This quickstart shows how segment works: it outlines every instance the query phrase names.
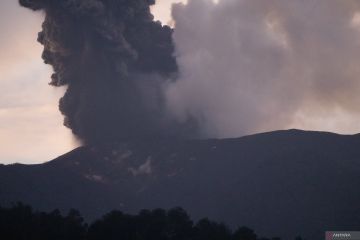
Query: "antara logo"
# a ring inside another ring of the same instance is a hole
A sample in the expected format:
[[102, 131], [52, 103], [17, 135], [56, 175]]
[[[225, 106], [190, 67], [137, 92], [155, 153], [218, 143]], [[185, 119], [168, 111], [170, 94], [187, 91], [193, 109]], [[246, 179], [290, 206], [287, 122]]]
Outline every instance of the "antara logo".
[[351, 238], [351, 234], [349, 233], [333, 233], [333, 238], [340, 239], [349, 239]]

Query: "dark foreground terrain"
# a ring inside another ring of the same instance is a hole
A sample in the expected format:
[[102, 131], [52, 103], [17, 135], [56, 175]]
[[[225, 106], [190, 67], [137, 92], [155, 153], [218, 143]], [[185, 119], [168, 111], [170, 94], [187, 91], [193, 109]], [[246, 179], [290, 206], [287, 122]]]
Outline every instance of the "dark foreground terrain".
[[47, 163], [36, 165], [25, 165], [17, 164], [0, 166], [0, 204], [7, 207], [11, 202], [20, 201], [29, 204], [36, 209], [48, 211], [57, 208], [66, 211], [71, 208], [78, 209], [88, 220], [92, 220], [113, 209], [133, 214], [143, 209], [183, 207], [195, 220], [205, 216], [217, 221], [223, 221], [232, 227], [245, 226], [255, 229], [260, 236], [279, 236], [289, 240], [298, 234], [309, 240], [323, 239], [325, 230], [360, 230], [360, 135], [346, 136], [326, 133], [290, 130], [266, 133], [234, 139], [214, 140], [196, 140], [188, 141], [169, 139], [144, 139], [111, 144], [81, 147]]
[[[29, 206], [18, 203], [9, 208], [4, 208], [0, 207], [0, 238], [8, 240], [117, 240], [220, 240], [283, 240], [276, 237], [271, 238], [259, 237], [252, 229], [242, 226], [233, 231], [224, 224], [220, 223], [204, 218], [195, 223], [191, 219], [187, 213], [182, 208], [174, 208], [167, 211], [162, 209], [146, 210], [142, 210], [136, 215], [125, 214], [120, 211], [112, 211], [106, 214], [101, 218], [89, 224], [85, 222], [77, 210], [71, 209], [67, 215], [62, 215], [57, 209], [48, 213], [44, 212], [33, 211]], [[294, 240], [304, 240], [299, 235]]]

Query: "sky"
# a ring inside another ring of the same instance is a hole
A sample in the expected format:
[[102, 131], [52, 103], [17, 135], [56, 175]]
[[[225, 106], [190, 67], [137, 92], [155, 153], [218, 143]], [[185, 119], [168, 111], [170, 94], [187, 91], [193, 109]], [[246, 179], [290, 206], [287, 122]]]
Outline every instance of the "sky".
[[74, 142], [70, 133], [67, 129], [62, 126], [62, 118], [57, 108], [58, 100], [64, 90], [51, 88], [47, 85], [51, 71], [49, 66], [44, 65], [41, 58], [42, 46], [36, 43], [37, 33], [41, 27], [42, 17], [40, 14], [35, 14], [18, 6], [17, 1], [11, 0], [5, 0], [0, 3], [1, 54], [0, 61], [0, 163], [11, 163], [15, 162], [30, 163], [41, 162], [56, 157], [59, 153], [67, 151], [73, 148]]
[[[210, 137], [233, 137], [265, 131], [293, 128], [312, 130], [330, 131], [345, 134], [354, 134], [360, 132], [360, 94], [359, 70], [356, 64], [360, 61], [360, 53], [354, 50], [360, 47], [360, 10], [356, 1], [322, 0], [316, 5], [313, 1], [303, 4], [298, 1], [285, 1], [277, 0], [261, 1], [257, 0], [247, 1], [224, 0], [214, 3], [210, 0], [189, 0], [189, 5], [176, 5], [173, 11], [174, 20], [171, 16], [171, 4], [181, 0], [158, 0], [156, 5], [152, 10], [156, 19], [175, 27], [174, 39], [180, 74], [179, 80], [167, 86], [166, 91], [169, 109], [181, 122], [192, 116], [203, 124], [203, 130]], [[51, 68], [43, 63], [41, 57], [42, 47], [36, 40], [43, 18], [42, 14], [29, 11], [18, 6], [17, 1], [11, 0], [3, 0], [0, 4], [0, 32], [1, 36], [0, 53], [0, 163], [39, 163], [48, 161], [80, 145], [68, 129], [63, 126], [63, 118], [58, 109], [58, 101], [65, 89], [51, 87], [47, 84], [50, 80]]]
[[[0, 59], [0, 163], [7, 164], [16, 162], [29, 164], [40, 163], [50, 160], [79, 146], [79, 144], [72, 135], [70, 130], [63, 126], [63, 117], [58, 109], [58, 100], [63, 95], [64, 89], [55, 88], [48, 85], [52, 71], [49, 65], [45, 65], [41, 59], [42, 47], [36, 40], [43, 19], [43, 15], [18, 6], [17, 0], [1, 0], [0, 5], [0, 28], [1, 32]], [[170, 3], [179, 1], [162, 0], [154, 9], [157, 19], [166, 22], [170, 22]]]

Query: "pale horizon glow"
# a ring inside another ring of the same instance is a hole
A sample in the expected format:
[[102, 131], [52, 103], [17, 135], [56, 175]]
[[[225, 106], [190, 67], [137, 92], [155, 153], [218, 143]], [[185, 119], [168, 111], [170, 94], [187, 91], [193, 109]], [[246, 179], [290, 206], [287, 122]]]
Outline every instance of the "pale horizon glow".
[[63, 117], [58, 109], [58, 100], [63, 94], [64, 90], [60, 88], [52, 88], [48, 84], [52, 70], [49, 65], [45, 65], [41, 59], [42, 47], [36, 40], [37, 34], [40, 30], [43, 19], [42, 14], [36, 13], [20, 7], [17, 1], [11, 0], [5, 0], [0, 3], [0, 28], [2, 36], [0, 66], [0, 87], [1, 91], [0, 98], [0, 163], [6, 164], [15, 163], [21, 163], [32, 164], [46, 162], [78, 146], [70, 131], [63, 126]]

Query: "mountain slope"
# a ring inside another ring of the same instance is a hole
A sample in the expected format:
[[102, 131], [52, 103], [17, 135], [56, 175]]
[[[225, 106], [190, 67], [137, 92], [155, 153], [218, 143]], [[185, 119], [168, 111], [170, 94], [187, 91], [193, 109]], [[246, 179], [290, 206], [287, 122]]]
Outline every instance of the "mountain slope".
[[187, 210], [194, 218], [205, 217], [226, 222], [232, 226], [245, 225], [255, 229], [261, 235], [291, 237], [300, 234], [309, 239], [322, 239], [325, 230], [360, 230], [360, 135], [346, 136], [327, 133], [290, 130], [266, 133], [234, 139], [185, 141], [173, 139], [152, 139], [134, 140], [123, 143], [81, 147], [45, 164], [35, 165], [14, 165], [0, 166], [0, 204], [8, 204], [13, 201], [22, 201], [43, 210], [77, 208], [89, 219], [97, 217], [107, 211], [115, 208], [132, 213], [144, 208], [168, 208], [180, 206]]

